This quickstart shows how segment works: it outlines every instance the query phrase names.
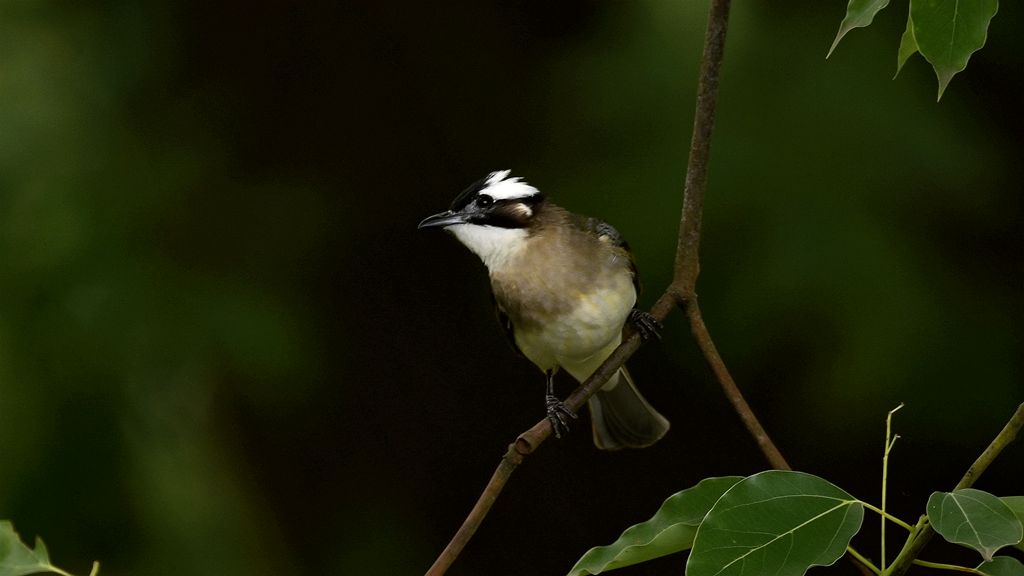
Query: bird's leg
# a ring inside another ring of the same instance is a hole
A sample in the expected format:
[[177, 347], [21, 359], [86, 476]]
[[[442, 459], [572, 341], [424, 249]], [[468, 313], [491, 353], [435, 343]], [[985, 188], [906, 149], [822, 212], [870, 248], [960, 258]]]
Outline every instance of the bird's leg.
[[546, 373], [547, 380], [546, 385], [546, 415], [552, 426], [552, 430], [557, 438], [561, 438], [563, 432], [567, 433], [569, 429], [568, 422], [569, 418], [576, 419], [577, 415], [567, 408], [558, 398], [554, 393], [554, 378], [555, 370], [548, 370]]
[[653, 336], [661, 340], [660, 331], [663, 325], [649, 313], [638, 308], [634, 308], [629, 312], [628, 320], [632, 323], [643, 340], [648, 340]]

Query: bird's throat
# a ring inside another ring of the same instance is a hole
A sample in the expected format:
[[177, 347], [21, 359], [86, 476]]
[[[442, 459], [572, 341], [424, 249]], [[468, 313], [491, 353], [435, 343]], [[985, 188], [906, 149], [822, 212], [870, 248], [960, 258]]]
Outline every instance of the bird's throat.
[[526, 245], [528, 234], [526, 230], [519, 228], [506, 228], [473, 224], [456, 224], [447, 228], [465, 246], [480, 257], [491, 273], [499, 273], [509, 268]]

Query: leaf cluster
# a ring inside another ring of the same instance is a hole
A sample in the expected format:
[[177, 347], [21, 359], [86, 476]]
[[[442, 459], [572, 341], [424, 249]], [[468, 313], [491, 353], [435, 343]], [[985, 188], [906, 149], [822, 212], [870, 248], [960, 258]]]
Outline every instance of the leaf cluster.
[[[998, 11], [998, 0], [909, 0], [906, 28], [901, 38], [897, 58], [897, 75], [909, 58], [919, 52], [932, 66], [938, 78], [938, 99], [940, 99], [953, 76], [965, 69], [971, 55], [984, 46], [990, 21]], [[876, 14], [889, 5], [889, 0], [849, 0], [846, 14], [828, 54], [830, 56], [844, 36], [855, 28], [865, 27], [871, 24]]]
[[[799, 576], [814, 566], [830, 566], [845, 554], [853, 537], [861, 528], [865, 508], [881, 511], [820, 477], [801, 472], [769, 470], [744, 478], [733, 476], [707, 479], [668, 498], [651, 519], [628, 528], [613, 544], [592, 548], [570, 569], [569, 576], [593, 575], [690, 549], [685, 571], [688, 576], [767, 574]], [[1007, 546], [1023, 547], [1024, 496], [999, 498], [986, 492], [970, 488], [932, 494], [927, 504], [927, 520], [945, 540], [968, 547], [980, 553], [984, 561], [969, 573], [1024, 576], [1024, 565], [1011, 556], [994, 556], [997, 551]], [[913, 534], [919, 529], [897, 520]], [[868, 566], [874, 573], [884, 573], [872, 564]]]
[[[800, 576], [813, 566], [830, 566], [847, 553], [873, 573], [884, 576], [902, 574], [903, 567], [912, 564], [991, 576], [1024, 576], [1024, 564], [1010, 556], [996, 556], [997, 551], [1013, 545], [1024, 551], [1024, 496], [999, 497], [967, 486], [948, 492], [934, 492], [927, 501], [926, 512], [914, 526], [885, 512], [885, 488], [888, 455], [896, 438], [890, 439], [890, 425], [887, 419], [881, 508], [859, 499], [826, 480], [807, 473], [785, 470], [768, 470], [744, 478], [736, 476], [707, 479], [668, 498], [651, 519], [627, 529], [613, 544], [589, 549], [571, 569], [568, 576], [593, 575], [689, 549], [685, 572], [689, 576], [740, 576], [760, 574]], [[851, 541], [860, 530], [866, 508], [881, 515], [884, 522], [894, 523], [907, 531], [907, 540], [899, 555], [887, 567], [883, 533], [878, 567], [850, 546]], [[946, 541], [978, 551], [983, 561], [975, 567], [954, 566], [916, 559], [915, 543], [926, 542], [930, 531], [940, 534]], [[1016, 429], [1009, 424], [992, 444], [1008, 443]], [[1010, 423], [1020, 417], [1023, 405]]]

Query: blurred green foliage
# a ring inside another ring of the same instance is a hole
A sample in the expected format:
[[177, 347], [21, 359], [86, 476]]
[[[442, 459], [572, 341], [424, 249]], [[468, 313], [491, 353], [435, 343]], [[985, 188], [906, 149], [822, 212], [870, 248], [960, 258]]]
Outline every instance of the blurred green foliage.
[[[510, 353], [492, 319], [480, 264], [448, 238], [416, 234], [415, 223], [488, 170], [511, 168], [570, 209], [603, 217], [621, 229], [636, 250], [649, 304], [670, 276], [705, 5], [679, 2], [459, 3], [441, 6], [338, 3], [242, 5], [119, 0], [77, 4], [8, 0], [0, 5], [0, 518], [14, 519], [22, 535], [45, 535], [61, 566], [101, 560], [105, 574], [413, 573], [424, 570], [455, 528], [508, 440], [540, 417], [540, 382], [531, 367]], [[898, 82], [885, 79], [902, 22], [884, 17], [823, 61], [842, 7], [757, 1], [733, 7], [705, 215], [700, 290], [707, 323], [731, 368], [790, 461], [856, 491], [873, 488], [878, 442], [879, 421], [898, 401], [906, 401], [904, 454], [894, 456], [893, 484], [923, 473], [954, 479], [1021, 397], [1020, 78], [1013, 5], [994, 19], [988, 43], [936, 107], [927, 68], [910, 63]], [[592, 453], [585, 434], [574, 435], [523, 470], [453, 573], [564, 571], [591, 544], [611, 539], [670, 494], [711, 474], [751, 473], [764, 467], [674, 319], [660, 348], [644, 348], [630, 366], [642, 389], [674, 421], [673, 436], [650, 451], [612, 456]]]

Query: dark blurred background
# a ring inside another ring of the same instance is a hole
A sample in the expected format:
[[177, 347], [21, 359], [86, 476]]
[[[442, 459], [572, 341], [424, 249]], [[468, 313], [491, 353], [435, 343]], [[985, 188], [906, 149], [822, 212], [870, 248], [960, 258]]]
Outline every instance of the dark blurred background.
[[[572, 210], [609, 219], [636, 250], [648, 307], [670, 280], [707, 2], [260, 2], [4, 0], [0, 5], [0, 518], [12, 519], [25, 539], [44, 536], [58, 565], [82, 574], [96, 558], [107, 575], [418, 574], [426, 570], [468, 511], [511, 439], [543, 416], [542, 375], [510, 350], [493, 318], [484, 267], [453, 239], [415, 226], [487, 171], [510, 168]], [[878, 502], [885, 413], [901, 402], [889, 489], [891, 509], [913, 522], [932, 490], [950, 489], [1023, 398], [1022, 371], [1022, 62], [1019, 2], [1003, 2], [984, 47], [936, 105], [935, 75], [919, 55], [892, 81], [906, 3], [894, 3], [870, 29], [853, 31], [827, 63], [824, 57], [845, 10], [845, 2], [761, 2], [734, 3], [705, 212], [700, 289], [706, 321], [738, 382], [793, 467], [824, 476], [859, 497]], [[585, 416], [568, 439], [549, 442], [519, 470], [451, 574], [561, 574], [589, 547], [610, 542], [627, 526], [650, 517], [665, 497], [710, 475], [751, 474], [767, 466], [710, 376], [677, 313], [666, 325], [663, 341], [644, 346], [629, 364], [645, 395], [674, 422], [670, 435], [653, 449], [605, 454], [593, 448]], [[1020, 494], [1021, 443], [1011, 446], [976, 487], [1000, 494]], [[674, 556], [622, 574], [681, 574], [685, 556]], [[859, 548], [877, 560], [877, 518], [869, 514]], [[929, 558], [977, 562], [933, 546]]]

